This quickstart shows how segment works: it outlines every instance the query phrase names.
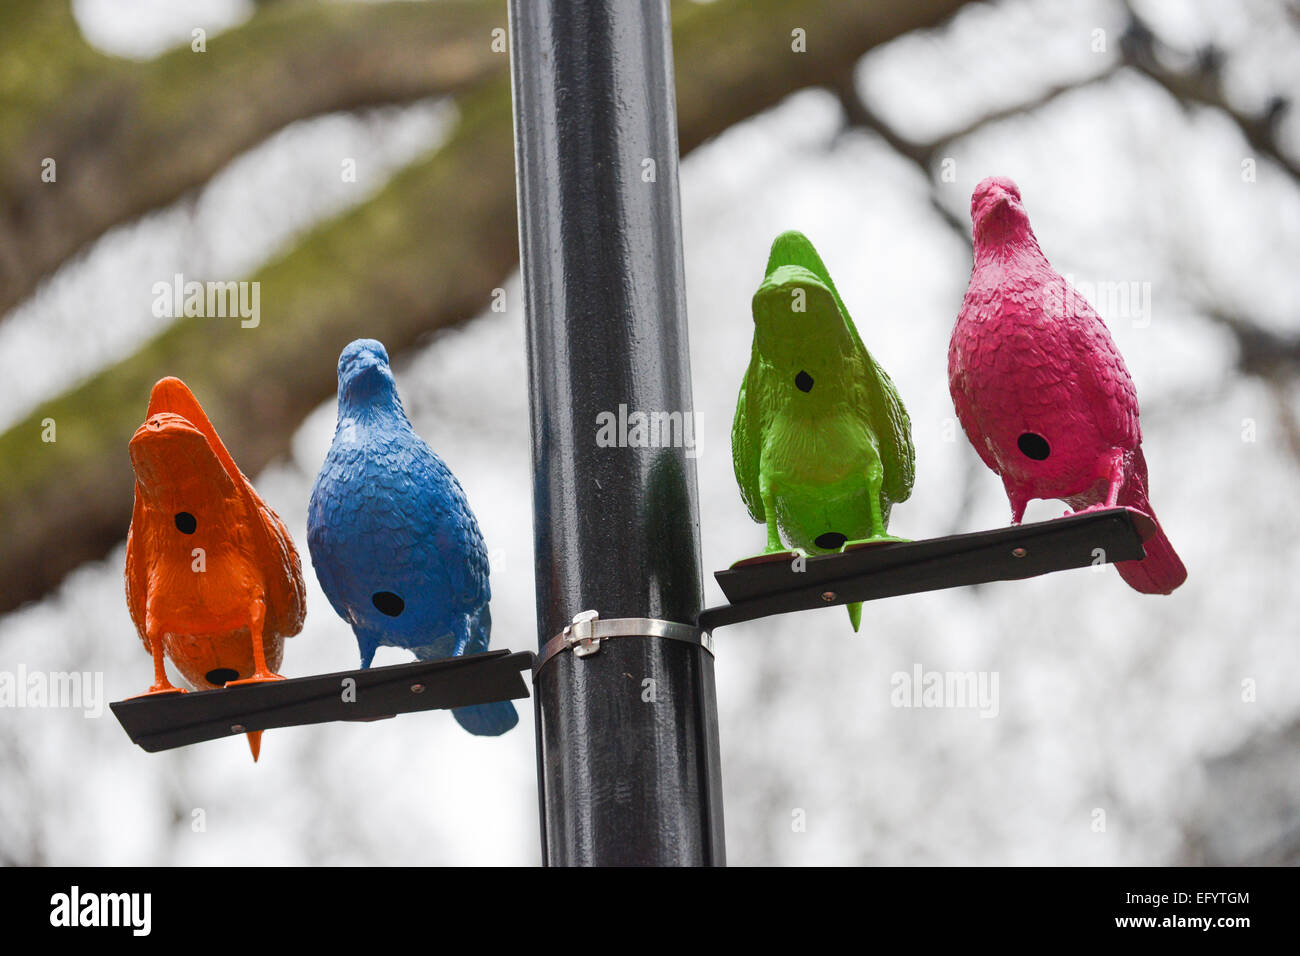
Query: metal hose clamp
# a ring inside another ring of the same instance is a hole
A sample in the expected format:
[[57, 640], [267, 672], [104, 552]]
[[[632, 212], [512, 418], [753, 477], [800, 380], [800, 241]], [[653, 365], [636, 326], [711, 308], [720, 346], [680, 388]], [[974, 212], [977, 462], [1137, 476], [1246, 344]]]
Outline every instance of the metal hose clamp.
[[542, 649], [533, 670], [536, 675], [555, 655], [571, 649], [576, 657], [583, 658], [599, 653], [603, 640], [624, 637], [658, 637], [699, 645], [712, 655], [714, 651], [712, 634], [697, 627], [676, 622], [646, 618], [626, 618], [602, 620], [596, 610], [588, 610], [578, 613], [561, 633], [552, 638]]

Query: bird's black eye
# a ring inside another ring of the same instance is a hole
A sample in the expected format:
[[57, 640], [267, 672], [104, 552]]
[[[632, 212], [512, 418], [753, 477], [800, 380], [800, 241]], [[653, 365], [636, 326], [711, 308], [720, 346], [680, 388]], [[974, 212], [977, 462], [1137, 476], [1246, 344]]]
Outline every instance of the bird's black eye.
[[386, 591], [379, 591], [372, 594], [372, 603], [377, 610], [388, 617], [396, 617], [402, 614], [405, 605], [403, 599], [395, 593]]
[[795, 384], [798, 389], [805, 393], [810, 392], [814, 384], [814, 380], [812, 376], [805, 371], [801, 371], [795, 376]]
[[195, 518], [190, 512], [178, 512], [174, 517], [174, 521], [178, 530], [187, 535], [193, 534], [196, 531], [197, 523]]
[[1050, 446], [1044, 437], [1035, 433], [1026, 432], [1019, 436], [1017, 443], [1019, 449], [1026, 457], [1038, 461], [1046, 460], [1050, 454]]

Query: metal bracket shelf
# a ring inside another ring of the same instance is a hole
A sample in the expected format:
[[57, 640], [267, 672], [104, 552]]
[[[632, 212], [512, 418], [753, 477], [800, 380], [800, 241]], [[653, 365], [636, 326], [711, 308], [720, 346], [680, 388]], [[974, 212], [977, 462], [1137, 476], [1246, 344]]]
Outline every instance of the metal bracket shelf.
[[788, 555], [714, 573], [730, 604], [704, 610], [697, 621], [704, 630], [778, 614], [961, 586], [1020, 579], [1102, 563], [1144, 558], [1143, 542], [1154, 530], [1153, 521], [1139, 510], [1114, 508], [993, 530], [907, 542], [893, 542], [842, 553], [807, 557], [798, 571]]
[[[706, 634], [714, 628], [777, 614], [961, 586], [1032, 577], [1052, 572], [1144, 557], [1142, 542], [1155, 529], [1149, 517], [1132, 509], [1117, 508], [994, 530], [909, 542], [895, 542], [837, 554], [807, 557], [798, 571], [787, 554], [714, 574], [730, 603], [703, 611], [697, 623]], [[247, 732], [334, 721], [369, 721], [406, 713], [525, 698], [530, 694], [521, 672], [533, 670], [539, 659], [533, 652], [496, 651], [464, 657], [348, 671], [187, 694], [140, 697], [109, 704], [132, 741], [151, 753]], [[345, 700], [346, 679], [355, 680], [355, 700]]]
[[[250, 731], [254, 731], [342, 720], [369, 721], [406, 713], [525, 698], [530, 694], [521, 672], [531, 670], [534, 660], [533, 653], [499, 650], [476, 655], [355, 670], [208, 691], [140, 697], [111, 703], [110, 707], [132, 741], [151, 753]], [[345, 680], [354, 680], [355, 700], [344, 700], [353, 695]]]

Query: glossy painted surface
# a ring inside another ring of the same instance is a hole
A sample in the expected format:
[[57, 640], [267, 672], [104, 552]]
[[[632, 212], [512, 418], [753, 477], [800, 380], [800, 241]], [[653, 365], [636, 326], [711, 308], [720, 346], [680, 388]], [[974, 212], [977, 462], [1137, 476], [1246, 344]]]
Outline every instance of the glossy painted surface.
[[[111, 709], [134, 743], [151, 753], [229, 736], [237, 726], [252, 731], [337, 721], [372, 721], [401, 714], [527, 697], [529, 692], [521, 672], [531, 668], [534, 656], [529, 652], [512, 653], [504, 650], [465, 656], [314, 675], [198, 693], [151, 695], [111, 703]], [[340, 688], [351, 686], [356, 694], [341, 695]], [[379, 725], [376, 733], [391, 732], [388, 725]]]
[[[284, 639], [300, 632], [305, 614], [305, 589], [298, 555], [283, 524], [239, 470], [192, 393], [178, 378], [163, 378], [152, 389], [146, 420], [132, 438], [128, 449], [135, 476], [135, 504], [127, 542], [126, 593], [131, 617], [145, 646], [154, 658], [155, 680], [148, 693], [176, 692], [164, 673], [163, 657], [168, 658], [193, 690], [208, 690], [236, 682], [278, 680]], [[250, 745], [256, 760], [261, 735], [249, 733]]]
[[[539, 647], [582, 610], [595, 609], [604, 617], [650, 617], [693, 623], [702, 601], [695, 463], [685, 439], [691, 408], [681, 244], [672, 60], [666, 3], [511, 0], [510, 13], [522, 258], [532, 401], [533, 489]], [[720, 777], [712, 658], [705, 650], [669, 640], [625, 638], [584, 659], [561, 653], [538, 675], [536, 683], [544, 856], [552, 864], [723, 863]], [[622, 424], [635, 413], [676, 415], [681, 431], [653, 444]], [[614, 416], [613, 432], [597, 433]]]
[[[1039, 247], [1015, 184], [1007, 178], [989, 177], [978, 185], [972, 197], [974, 263], [969, 286], [950, 341], [949, 385], [959, 421], [985, 464], [1002, 478], [1017, 524], [1031, 498], [1059, 498], [1075, 509], [1126, 506], [1156, 517], [1147, 498], [1147, 466], [1142, 452], [1137, 396], [1130, 374], [1102, 319], [1073, 287], [1054, 270]], [[1146, 559], [1116, 564], [1122, 578], [1143, 593], [1169, 593], [1186, 579], [1186, 571], [1157, 521], [1157, 533], [1146, 544]]]
[[[313, 566], [324, 592], [336, 612], [351, 625], [360, 651], [362, 668], [368, 668], [380, 645], [410, 650], [422, 661], [487, 652], [491, 634], [489, 563], [488, 552], [466, 494], [451, 470], [415, 431], [403, 409], [384, 346], [374, 339], [357, 339], [344, 348], [338, 361], [338, 410], [335, 434], [312, 491], [308, 508], [308, 544]], [[517, 725], [517, 711], [508, 701], [453, 710], [454, 717], [469, 733], [496, 737]]]
[[714, 574], [730, 603], [705, 610], [700, 624], [709, 629], [778, 614], [823, 608], [854, 601], [868, 601], [934, 590], [1021, 579], [1096, 564], [1100, 548], [1102, 560], [1118, 562], [1143, 558], [1143, 541], [1156, 533], [1154, 521], [1135, 511], [1117, 508], [992, 530], [906, 542], [898, 542], [807, 558], [798, 571], [789, 559], [743, 564]]
[[[768, 553], [783, 550], [782, 540], [808, 554], [836, 553], [848, 542], [895, 540], [886, 535], [892, 505], [910, 497], [915, 474], [910, 419], [891, 379], [866, 348], [826, 268], [810, 241], [800, 232], [787, 231], [774, 240], [763, 280], [752, 299], [754, 329], [751, 358], [740, 388], [732, 430], [733, 465], [741, 495], [754, 520], [766, 525]], [[859, 628], [861, 605], [847, 606], [854, 631]]]

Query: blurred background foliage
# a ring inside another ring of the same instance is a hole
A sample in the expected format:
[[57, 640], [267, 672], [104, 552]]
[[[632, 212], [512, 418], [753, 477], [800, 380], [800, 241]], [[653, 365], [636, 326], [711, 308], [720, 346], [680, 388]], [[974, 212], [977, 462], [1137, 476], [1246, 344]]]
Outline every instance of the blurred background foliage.
[[[1118, 282], [1149, 291], [1149, 311], [1103, 312], [1138, 384], [1155, 504], [1191, 575], [1172, 598], [1136, 596], [1109, 569], [870, 604], [856, 638], [837, 610], [772, 620], [718, 634], [728, 854], [737, 863], [1300, 862], [1300, 653], [1297, 648], [1300, 307], [1300, 134], [1291, 102], [1300, 88], [1300, 6], [1287, 0], [1087, 0], [1067, 5], [1041, 0], [720, 0], [673, 5], [686, 255], [706, 567], [722, 567], [761, 544], [732, 480], [727, 431], [749, 344], [748, 302], [776, 232], [799, 227], [818, 245], [867, 343], [901, 389], [917, 433], [918, 486], [891, 526], [909, 538], [996, 526], [1009, 520], [1002, 491], [956, 430], [945, 381], [947, 338], [969, 275], [968, 195], [985, 174], [1016, 178], [1044, 250], [1061, 272], [1101, 289]], [[306, 495], [332, 434], [335, 356], [356, 335], [386, 341], [411, 418], [466, 485], [493, 554], [495, 647], [533, 646], [528, 444], [507, 60], [492, 32], [506, 26], [505, 0], [377, 3], [221, 0], [8, 0], [0, 17], [0, 670], [102, 671], [110, 700], [142, 691], [150, 675], [121, 598], [121, 572], [132, 485], [125, 449], [156, 378], [176, 373], [193, 387], [236, 459], [288, 523], [305, 558]], [[530, 715], [504, 740], [468, 740], [445, 715], [271, 732], [255, 768], [238, 738], [153, 757], [132, 748], [112, 718], [67, 710], [0, 709], [0, 861], [11, 863], [529, 863], [538, 860]], [[890, 707], [891, 674], [923, 668], [999, 673], [999, 715]], [[152, 287], [184, 278], [261, 282], [261, 322], [155, 316]], [[355, 644], [309, 575], [308, 628], [287, 647], [285, 674], [355, 667]], [[1052, 517], [1064, 506], [1037, 502], [1028, 518]]]

